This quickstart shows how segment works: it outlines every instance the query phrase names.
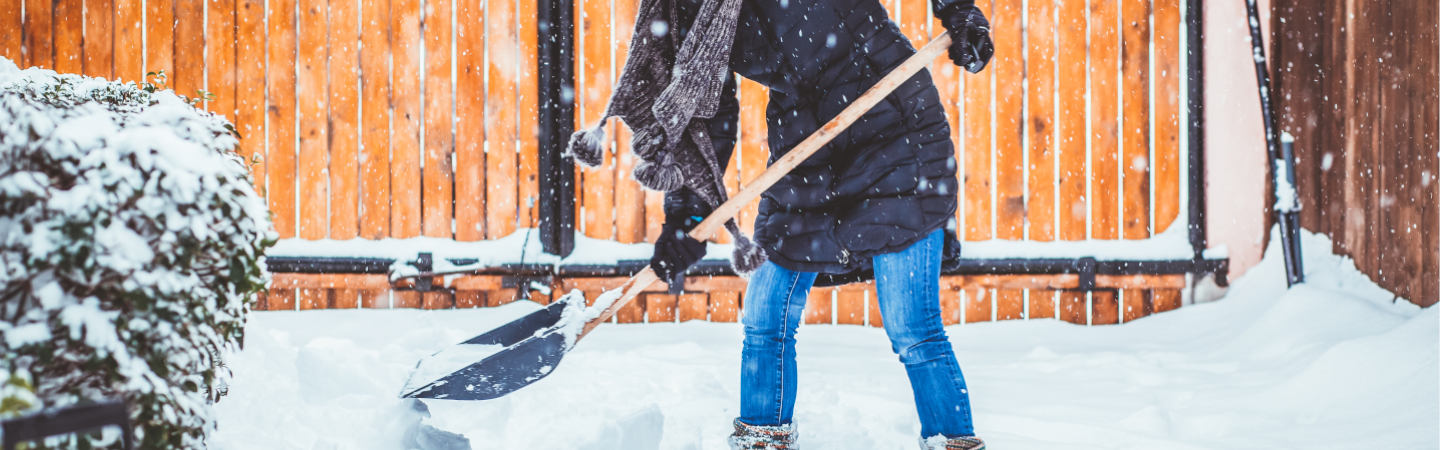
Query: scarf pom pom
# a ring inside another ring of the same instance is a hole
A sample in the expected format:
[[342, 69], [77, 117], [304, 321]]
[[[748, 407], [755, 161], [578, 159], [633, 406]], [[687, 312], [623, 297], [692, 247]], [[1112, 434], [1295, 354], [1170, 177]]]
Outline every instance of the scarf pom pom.
[[768, 260], [767, 256], [762, 248], [752, 240], [743, 235], [737, 235], [733, 237], [735, 241], [731, 264], [733, 269], [739, 274], [747, 276], [756, 270]]
[[659, 163], [651, 161], [642, 161], [634, 167], [633, 172], [634, 179], [646, 188], [657, 191], [670, 192], [683, 186], [684, 180], [680, 170], [672, 165]]
[[570, 154], [581, 164], [588, 167], [595, 167], [601, 164], [603, 157], [602, 153], [605, 149], [605, 136], [604, 123], [602, 122], [599, 126], [589, 129], [577, 131], [571, 137], [568, 150]]

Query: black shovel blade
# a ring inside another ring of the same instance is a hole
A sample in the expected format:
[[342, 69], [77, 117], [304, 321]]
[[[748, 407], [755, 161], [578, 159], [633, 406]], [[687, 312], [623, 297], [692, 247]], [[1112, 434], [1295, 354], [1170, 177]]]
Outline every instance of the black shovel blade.
[[426, 398], [456, 400], [486, 400], [501, 397], [535, 382], [553, 372], [567, 350], [564, 335], [556, 326], [565, 307], [565, 302], [556, 302], [542, 309], [466, 341], [461, 344], [502, 345], [506, 348], [439, 379], [402, 394], [403, 398]]

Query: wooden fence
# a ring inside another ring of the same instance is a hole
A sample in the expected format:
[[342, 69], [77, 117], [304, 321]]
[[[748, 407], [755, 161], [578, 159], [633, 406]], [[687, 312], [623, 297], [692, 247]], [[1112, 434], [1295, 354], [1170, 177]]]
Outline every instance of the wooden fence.
[[[348, 240], [426, 236], [468, 241], [498, 238], [535, 225], [537, 192], [537, 20], [527, 1], [401, 0], [0, 0], [0, 50], [21, 64], [133, 81], [152, 71], [164, 71], [176, 92], [191, 95], [202, 89], [216, 95], [205, 107], [231, 118], [243, 136], [239, 152], [255, 161], [253, 174], [283, 238]], [[996, 59], [984, 73], [964, 76], [944, 58], [930, 66], [950, 119], [963, 190], [957, 218], [964, 240], [1127, 240], [1148, 238], [1184, 221], [1181, 197], [1186, 168], [1182, 143], [1182, 0], [1056, 1], [979, 1], [995, 26]], [[947, 276], [946, 307], [958, 321], [963, 296], [966, 321], [1059, 316], [1073, 322], [1112, 323], [1179, 306], [1184, 275], [1105, 278], [1094, 292], [1079, 291], [1074, 276]], [[627, 176], [634, 163], [624, 127], [611, 124], [615, 151], [600, 168], [576, 170], [576, 229], [588, 237], [630, 243], [654, 240], [661, 220], [661, 195], [645, 191]], [[600, 115], [627, 50], [638, 0], [575, 1], [575, 124], [591, 124]], [[495, 283], [474, 281], [472, 293], [393, 296], [367, 275], [280, 275], [269, 307], [472, 306], [510, 301], [515, 293]], [[742, 81], [740, 142], [727, 170], [726, 186], [736, 188], [760, 174], [767, 158], [763, 86]], [[683, 319], [703, 297], [711, 318], [724, 319], [744, 289], [717, 276], [713, 290], [642, 302], [641, 309], [663, 321], [672, 303]], [[924, 0], [883, 0], [902, 31], [918, 45], [943, 31]], [[830, 321], [854, 320], [854, 309], [840, 306], [874, 298], [870, 286], [817, 290], [816, 298], [831, 297]], [[741, 227], [752, 228], [757, 206], [753, 204], [740, 216]]]
[[1385, 288], [1424, 307], [1440, 301], [1440, 181], [1440, 152], [1436, 145], [1440, 135], [1440, 6], [1436, 2], [1386, 0], [1361, 4], [1335, 0], [1276, 0], [1272, 26], [1276, 99], [1282, 129], [1296, 136], [1297, 186], [1302, 202], [1301, 223], [1305, 228], [1332, 236], [1337, 253], [1352, 256], [1360, 269]]

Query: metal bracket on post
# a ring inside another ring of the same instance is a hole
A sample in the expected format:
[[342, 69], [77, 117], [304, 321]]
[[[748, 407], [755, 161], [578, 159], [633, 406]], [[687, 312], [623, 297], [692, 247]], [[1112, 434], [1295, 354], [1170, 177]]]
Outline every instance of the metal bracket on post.
[[1093, 257], [1083, 257], [1075, 260], [1076, 269], [1079, 276], [1078, 283], [1078, 290], [1083, 291], [1091, 291], [1096, 289], [1096, 270], [1098, 266], [1097, 260]]
[[[414, 266], [417, 270], [422, 273], [432, 272], [434, 267], [433, 262], [433, 254], [428, 252], [422, 252], [418, 254]], [[429, 277], [417, 277], [415, 281], [415, 291], [428, 292], [433, 290], [433, 278]]]

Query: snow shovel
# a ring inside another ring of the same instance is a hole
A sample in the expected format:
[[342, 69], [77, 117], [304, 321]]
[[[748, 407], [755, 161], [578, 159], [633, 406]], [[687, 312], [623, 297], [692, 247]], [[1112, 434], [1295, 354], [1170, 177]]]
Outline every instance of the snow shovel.
[[[659, 280], [651, 268], [647, 267], [616, 288], [604, 293], [589, 308], [580, 291], [573, 291], [545, 308], [466, 341], [460, 344], [474, 346], [479, 360], [432, 381], [413, 379], [426, 371], [420, 369], [430, 361], [446, 362], [455, 359], [441, 357], [447, 350], [421, 361], [402, 392], [402, 397], [462, 400], [483, 400], [501, 397], [541, 379], [554, 371], [562, 358], [577, 342]], [[899, 65], [836, 116], [764, 171], [758, 178], [716, 209], [688, 234], [701, 242], [708, 239], [742, 208], [856, 121], [899, 86], [948, 49], [952, 41], [948, 34], [942, 34]]]

